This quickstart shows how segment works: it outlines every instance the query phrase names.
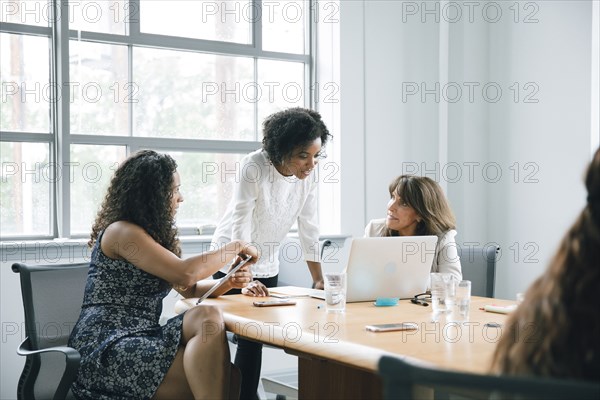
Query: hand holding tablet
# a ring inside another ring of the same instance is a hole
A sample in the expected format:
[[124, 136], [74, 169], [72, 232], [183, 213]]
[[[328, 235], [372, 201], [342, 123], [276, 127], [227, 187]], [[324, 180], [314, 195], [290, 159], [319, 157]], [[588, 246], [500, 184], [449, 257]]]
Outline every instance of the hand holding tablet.
[[[240, 254], [239, 257], [242, 260], [238, 264], [230, 268], [226, 275], [224, 276], [211, 288], [201, 297], [198, 300], [196, 304], [200, 304], [204, 300], [210, 296], [213, 292], [221, 286], [234, 274], [240, 269], [249, 261], [252, 259], [252, 256], [244, 254]], [[238, 258], [231, 262], [234, 263]]]

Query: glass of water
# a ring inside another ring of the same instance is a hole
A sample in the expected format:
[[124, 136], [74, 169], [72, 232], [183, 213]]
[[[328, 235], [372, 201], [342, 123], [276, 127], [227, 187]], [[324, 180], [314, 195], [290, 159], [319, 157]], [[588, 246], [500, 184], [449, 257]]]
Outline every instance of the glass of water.
[[430, 282], [432, 301], [432, 311], [436, 314], [442, 314], [450, 311], [449, 305], [451, 306], [454, 300], [455, 290], [455, 281], [453, 275], [446, 273], [431, 273], [430, 277], [431, 281]]
[[469, 321], [469, 315], [471, 295], [471, 281], [467, 280], [462, 280], [456, 285], [456, 289], [455, 294], [453, 307], [451, 311], [451, 317], [452, 321], [457, 322]]
[[326, 301], [326, 308], [327, 312], [336, 313], [342, 313], [345, 311], [346, 303], [346, 274], [342, 272], [337, 273], [326, 273], [324, 285]]

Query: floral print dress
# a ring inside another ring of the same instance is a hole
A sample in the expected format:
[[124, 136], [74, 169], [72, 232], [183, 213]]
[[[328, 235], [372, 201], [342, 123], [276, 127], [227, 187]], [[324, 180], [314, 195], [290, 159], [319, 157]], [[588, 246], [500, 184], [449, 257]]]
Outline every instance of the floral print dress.
[[93, 250], [80, 317], [71, 334], [69, 345], [81, 353], [81, 361], [77, 378], [72, 387], [73, 394], [79, 399], [148, 399], [153, 396], [171, 365], [180, 344], [183, 314], [170, 318], [164, 326], [159, 325], [163, 298], [172, 290], [169, 283], [136, 267], [127, 261], [108, 258], [100, 248], [102, 233], [98, 239]]

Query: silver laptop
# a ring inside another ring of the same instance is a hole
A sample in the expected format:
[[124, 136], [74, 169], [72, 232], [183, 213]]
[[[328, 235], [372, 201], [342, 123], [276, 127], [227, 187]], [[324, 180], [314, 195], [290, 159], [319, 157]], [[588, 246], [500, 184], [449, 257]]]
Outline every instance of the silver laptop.
[[347, 278], [347, 302], [373, 301], [380, 297], [410, 298], [427, 290], [430, 273], [436, 250], [438, 236], [411, 236], [409, 237], [378, 237], [356, 238], [352, 241], [348, 263], [346, 268]]

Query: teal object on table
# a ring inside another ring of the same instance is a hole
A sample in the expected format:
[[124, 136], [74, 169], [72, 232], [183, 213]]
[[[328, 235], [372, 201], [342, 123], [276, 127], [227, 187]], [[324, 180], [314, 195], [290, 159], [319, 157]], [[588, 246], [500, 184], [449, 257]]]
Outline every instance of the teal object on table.
[[394, 298], [380, 297], [376, 299], [375, 306], [394, 306], [398, 304], [399, 298]]

